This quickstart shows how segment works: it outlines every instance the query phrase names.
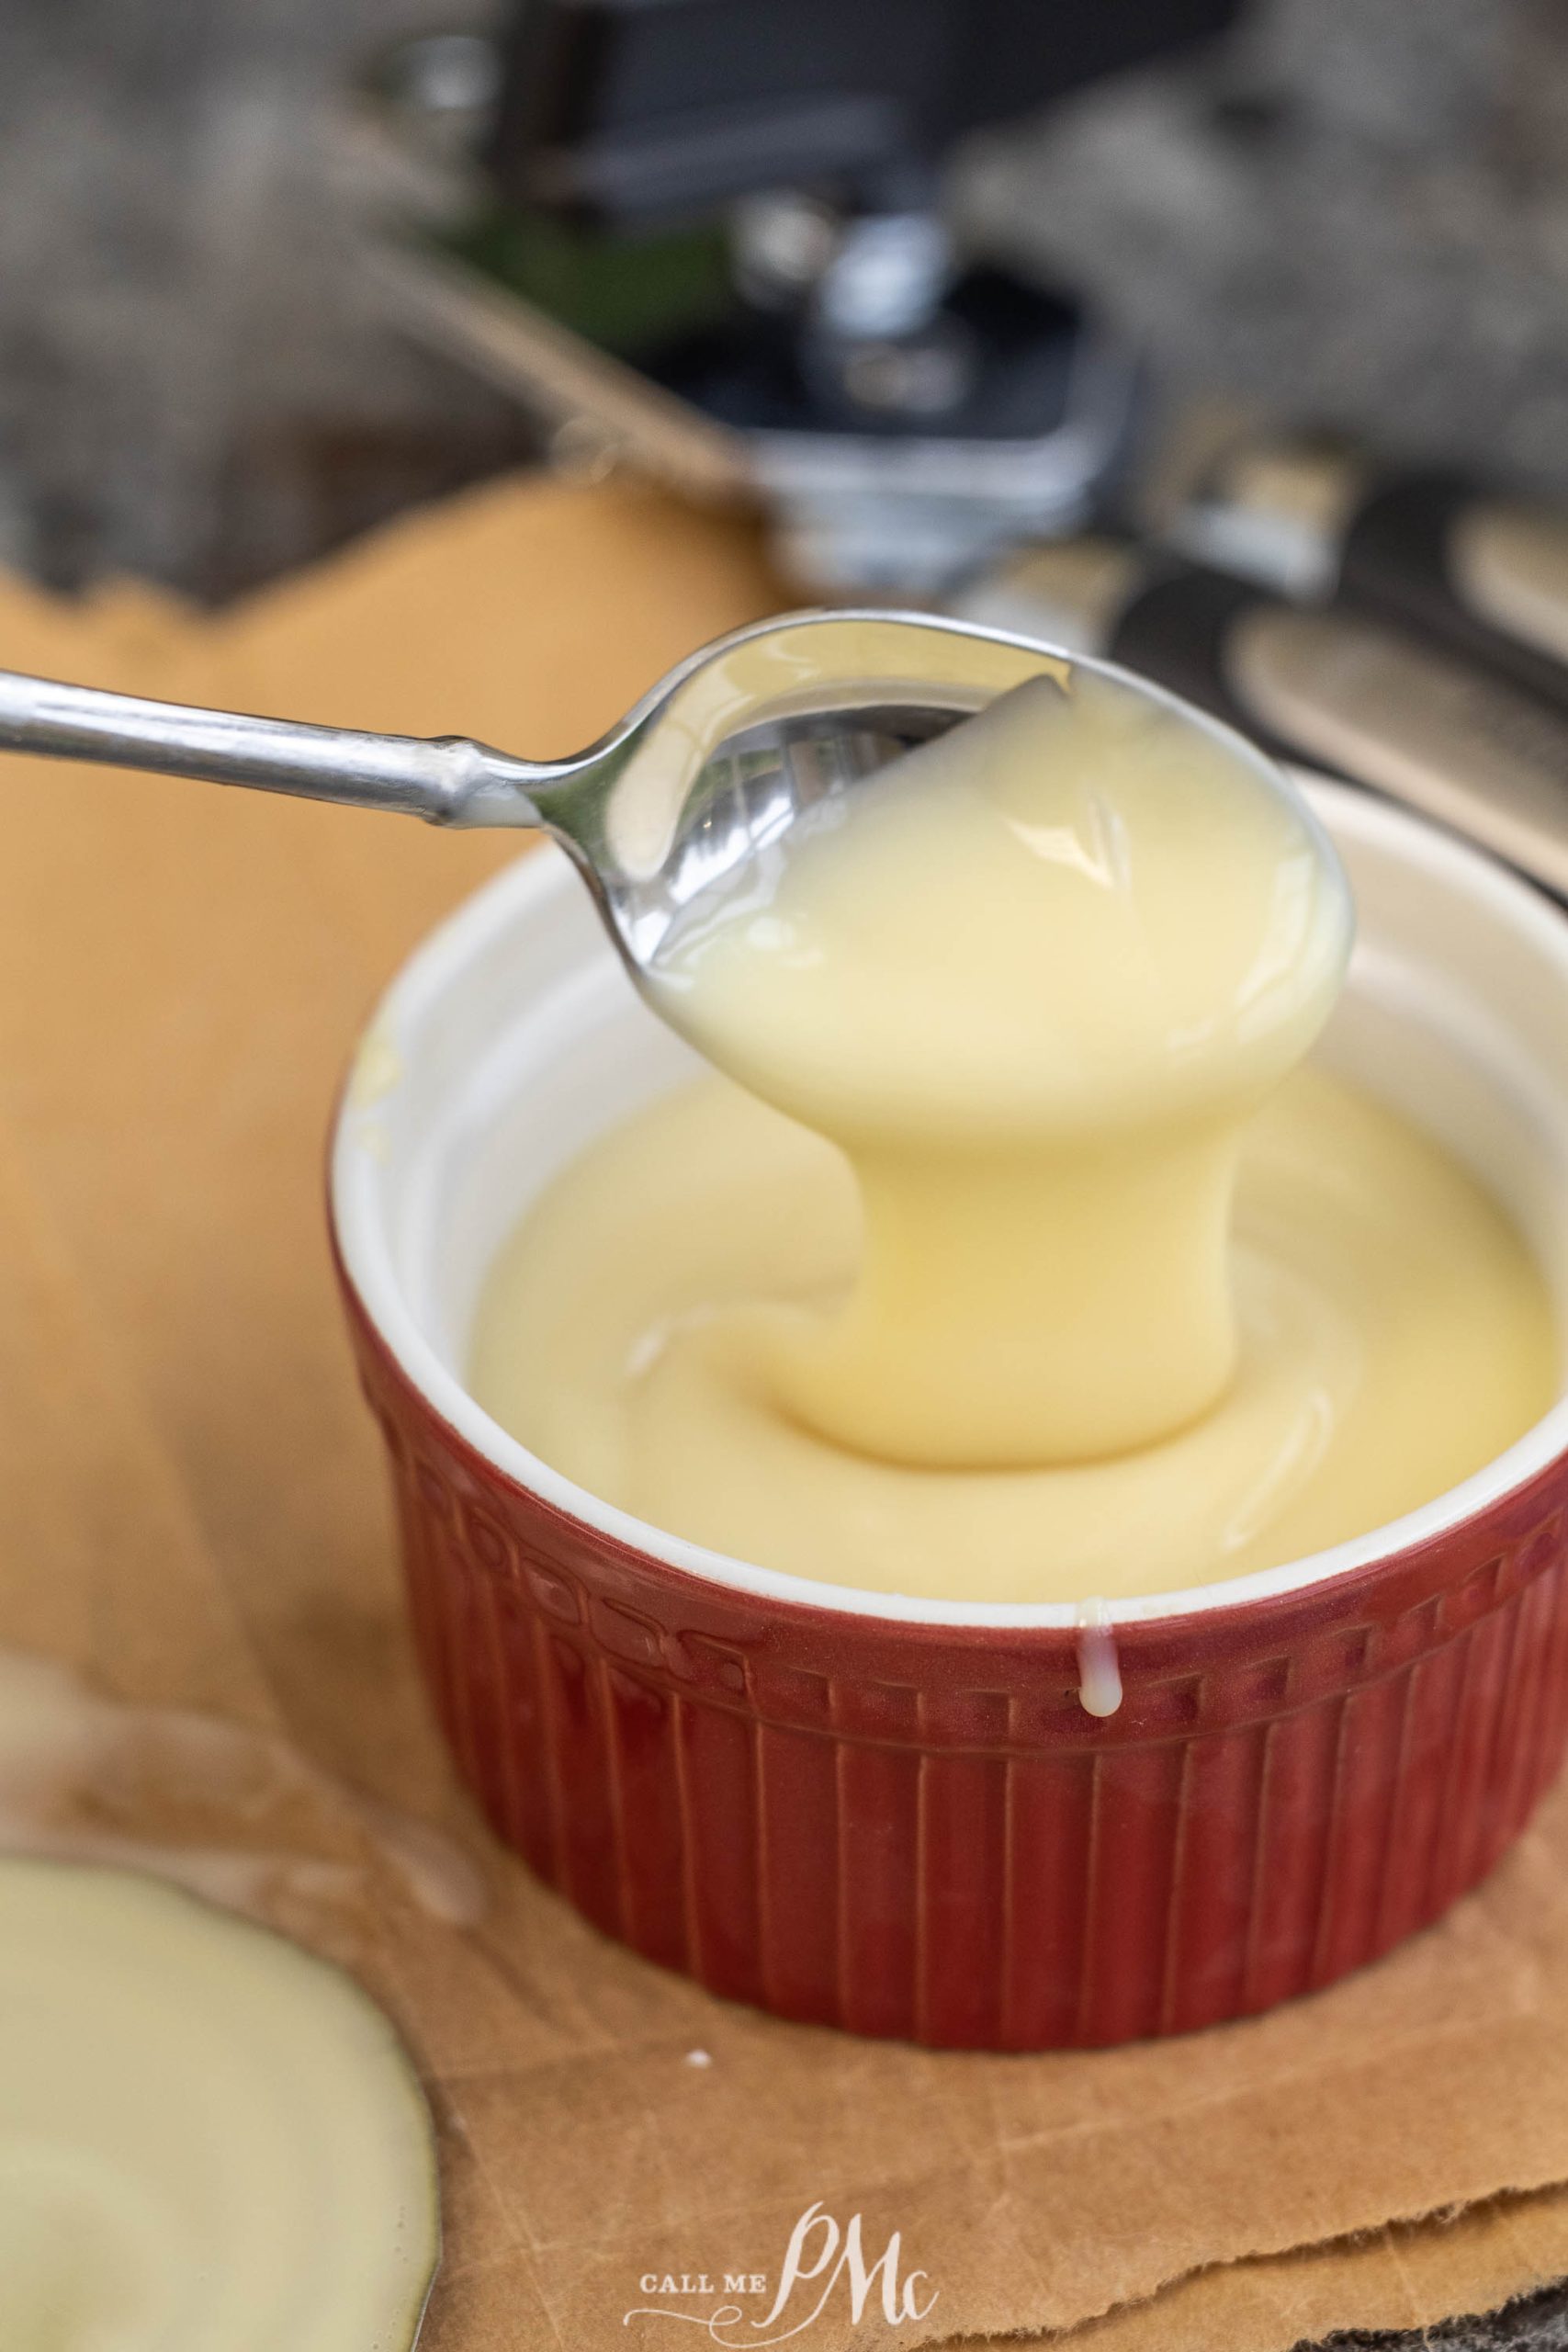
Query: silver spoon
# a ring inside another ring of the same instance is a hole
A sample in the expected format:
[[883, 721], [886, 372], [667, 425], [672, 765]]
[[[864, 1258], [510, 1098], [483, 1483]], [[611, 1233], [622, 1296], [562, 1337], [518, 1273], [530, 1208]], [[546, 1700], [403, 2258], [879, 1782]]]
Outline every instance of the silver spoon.
[[1037, 644], [980, 627], [919, 614], [801, 612], [736, 631], [682, 662], [599, 742], [566, 760], [529, 762], [465, 739], [392, 736], [191, 707], [0, 672], [0, 749], [155, 771], [413, 815], [446, 826], [538, 828], [560, 842], [577, 864], [630, 971], [640, 981], [676, 913], [701, 889], [780, 836], [802, 808], [850, 786], [907, 748], [940, 733], [1009, 688], [1045, 673], [1065, 682], [1072, 664]]

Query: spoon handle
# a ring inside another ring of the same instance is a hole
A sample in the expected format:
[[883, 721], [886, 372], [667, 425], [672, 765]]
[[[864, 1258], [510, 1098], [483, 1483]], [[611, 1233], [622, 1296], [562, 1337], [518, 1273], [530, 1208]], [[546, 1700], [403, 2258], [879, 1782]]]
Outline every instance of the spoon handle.
[[462, 738], [424, 739], [373, 733], [176, 705], [0, 671], [0, 749], [148, 770], [418, 816], [437, 824], [537, 826], [541, 820], [530, 787], [558, 779], [566, 764], [533, 766]]

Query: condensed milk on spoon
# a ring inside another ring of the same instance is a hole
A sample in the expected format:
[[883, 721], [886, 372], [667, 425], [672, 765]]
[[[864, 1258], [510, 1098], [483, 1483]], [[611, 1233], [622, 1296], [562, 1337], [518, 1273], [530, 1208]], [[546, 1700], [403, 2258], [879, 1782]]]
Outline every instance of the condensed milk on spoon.
[[991, 1467], [1093, 1460], [1163, 1439], [1213, 1406], [1234, 1373], [1238, 1340], [1227, 1256], [1231, 1195], [1244, 1121], [1317, 1035], [1339, 988], [1352, 932], [1348, 888], [1335, 853], [1300, 801], [1229, 743], [1113, 679], [1081, 673], [1066, 691], [1049, 677], [1030, 682], [853, 794], [797, 819], [773, 870], [698, 902], [655, 965], [661, 1009], [719, 1068], [847, 1151], [866, 1218], [861, 1265], [842, 1311], [781, 1345], [774, 1374], [783, 1402], [827, 1437], [879, 1457], [946, 1466]]
[[1168, 1590], [1278, 1563], [1377, 1526], [1452, 1486], [1521, 1434], [1551, 1401], [1553, 1342], [1543, 1283], [1502, 1211], [1455, 1160], [1383, 1107], [1301, 1064], [1334, 1006], [1350, 945], [1353, 912], [1337, 859], [1301, 798], [1239, 742], [1101, 673], [1028, 684], [843, 797], [825, 802], [679, 919], [654, 966], [655, 1001], [726, 1077], [656, 1105], [594, 1146], [535, 1205], [495, 1269], [477, 1326], [470, 1385], [482, 1405], [558, 1469], [644, 1519], [744, 1558], [836, 1583], [968, 1600], [1067, 1600]]

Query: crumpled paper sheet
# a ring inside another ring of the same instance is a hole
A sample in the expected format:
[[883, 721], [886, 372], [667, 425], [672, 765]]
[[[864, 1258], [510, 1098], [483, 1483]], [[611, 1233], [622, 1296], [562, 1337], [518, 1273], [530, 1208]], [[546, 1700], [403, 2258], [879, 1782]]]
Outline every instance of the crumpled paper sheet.
[[[1493, 2305], [1568, 2269], [1568, 1792], [1560, 1791], [1493, 1881], [1439, 1927], [1348, 1984], [1248, 2024], [1112, 2052], [987, 2059], [859, 2042], [725, 2007], [602, 1940], [489, 1840], [455, 1786], [412, 1671], [376, 1438], [355, 1385], [326, 1261], [321, 1148], [336, 1078], [374, 993], [421, 932], [515, 848], [508, 842], [178, 782], [6, 761], [0, 785], [0, 1641], [62, 1657], [136, 1703], [204, 1708], [285, 1735], [319, 1766], [460, 1839], [489, 1874], [491, 1911], [469, 1935], [424, 1916], [368, 1849], [352, 1806], [260, 1792], [231, 1837], [359, 1858], [359, 1897], [330, 1904], [279, 1892], [276, 1922], [354, 1967], [398, 2019], [423, 2070], [442, 2132], [447, 2256], [428, 2321], [426, 2352], [681, 2347], [727, 2296], [664, 2292], [665, 2278], [766, 2278], [719, 2342], [758, 2342], [807, 2320], [807, 2283], [765, 2331], [790, 2233], [809, 2207], [860, 2228], [868, 2267], [898, 2233], [899, 2289], [925, 2315], [888, 2324], [877, 2271], [857, 2323], [845, 2273], [792, 2340], [823, 2352], [1056, 2331], [1085, 2352], [1269, 2352], [1348, 2326], [1404, 2326]], [[465, 731], [541, 754], [588, 741], [692, 644], [773, 605], [780, 594], [741, 527], [681, 512], [649, 492], [522, 481], [413, 519], [238, 611], [208, 621], [131, 586], [65, 606], [14, 583], [0, 591], [0, 663], [158, 693], [418, 732]], [[148, 1834], [214, 1836], [209, 1805], [152, 1771], [85, 1799]]]

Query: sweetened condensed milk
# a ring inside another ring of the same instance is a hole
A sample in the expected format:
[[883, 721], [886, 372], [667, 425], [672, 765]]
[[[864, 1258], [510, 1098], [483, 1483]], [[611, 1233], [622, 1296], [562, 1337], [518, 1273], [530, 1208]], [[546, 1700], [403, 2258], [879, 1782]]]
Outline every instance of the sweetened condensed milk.
[[1235, 742], [1111, 677], [1038, 678], [843, 797], [827, 799], [676, 921], [653, 975], [659, 1007], [723, 1074], [651, 1106], [592, 1146], [531, 1208], [491, 1275], [476, 1329], [469, 1385], [492, 1416], [564, 1475], [648, 1521], [756, 1563], [841, 1584], [956, 1600], [1067, 1601], [1170, 1590], [1270, 1566], [1370, 1531], [1452, 1487], [1518, 1437], [1551, 1402], [1555, 1348], [1544, 1283], [1502, 1209], [1450, 1154], [1384, 1107], [1303, 1061], [1339, 991], [1352, 937], [1350, 894], [1334, 851], [1300, 797]]

